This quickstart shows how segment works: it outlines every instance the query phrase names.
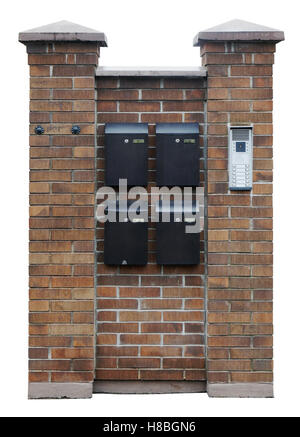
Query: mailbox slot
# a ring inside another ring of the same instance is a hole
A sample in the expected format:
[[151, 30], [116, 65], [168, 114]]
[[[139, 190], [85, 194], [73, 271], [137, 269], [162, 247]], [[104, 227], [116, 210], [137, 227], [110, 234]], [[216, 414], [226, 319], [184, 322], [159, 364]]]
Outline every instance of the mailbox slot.
[[159, 123], [156, 127], [157, 161], [156, 180], [158, 186], [199, 186], [199, 159], [200, 155], [199, 148], [199, 125], [196, 123]]
[[[166, 210], [161, 201], [156, 204], [156, 211], [159, 216], [159, 221], [156, 225], [157, 251], [157, 264], [164, 265], [190, 265], [199, 264], [200, 260], [200, 237], [199, 233], [186, 233], [186, 226], [191, 224], [196, 220], [193, 216], [198, 210], [198, 205], [195, 200], [191, 205], [191, 209], [184, 206], [179, 207], [170, 202], [169, 212], [170, 214], [170, 222], [162, 222], [162, 213]], [[176, 216], [181, 216], [181, 221], [175, 221], [179, 218]]]
[[119, 179], [127, 179], [127, 184], [130, 186], [138, 185], [143, 186], [147, 185], [148, 129], [148, 123], [107, 123], [105, 127], [105, 159], [106, 163], [105, 178], [106, 185], [111, 186], [115, 186], [119, 185]]
[[[116, 207], [110, 209], [116, 212], [116, 222], [106, 222], [104, 232], [104, 263], [110, 265], [146, 265], [148, 258], [148, 222], [141, 218], [135, 218], [132, 222], [127, 218], [121, 222], [119, 221], [121, 209], [119, 203], [117, 203]], [[127, 206], [122, 210], [126, 212], [131, 203], [129, 200]], [[148, 212], [147, 207], [146, 207], [139, 210]]]

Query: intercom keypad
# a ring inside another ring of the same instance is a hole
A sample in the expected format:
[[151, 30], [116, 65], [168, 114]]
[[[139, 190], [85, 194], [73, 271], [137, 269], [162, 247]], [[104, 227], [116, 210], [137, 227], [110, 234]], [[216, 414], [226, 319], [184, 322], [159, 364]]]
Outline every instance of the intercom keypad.
[[252, 190], [252, 148], [252, 128], [243, 128], [239, 127], [235, 128], [230, 128], [229, 143], [229, 184], [230, 190]]

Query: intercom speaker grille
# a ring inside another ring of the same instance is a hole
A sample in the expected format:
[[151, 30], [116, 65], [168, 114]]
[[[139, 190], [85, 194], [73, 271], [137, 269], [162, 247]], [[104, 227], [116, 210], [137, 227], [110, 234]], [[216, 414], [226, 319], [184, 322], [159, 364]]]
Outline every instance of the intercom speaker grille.
[[250, 139], [250, 129], [232, 129], [232, 140], [235, 141], [249, 141]]

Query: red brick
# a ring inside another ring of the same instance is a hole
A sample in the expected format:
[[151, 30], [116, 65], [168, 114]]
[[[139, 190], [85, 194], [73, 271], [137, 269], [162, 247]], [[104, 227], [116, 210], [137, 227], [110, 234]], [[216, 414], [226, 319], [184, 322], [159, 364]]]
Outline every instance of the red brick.
[[98, 370], [97, 368], [95, 376], [97, 380], [136, 380], [138, 377], [138, 370], [117, 370], [119, 369], [113, 370], [114, 369], [106, 370]]
[[231, 75], [234, 76], [271, 76], [272, 74], [272, 66], [256, 66], [252, 65], [254, 66], [232, 66], [231, 69]]
[[147, 333], [160, 333], [158, 332], [167, 333], [171, 333], [182, 332], [182, 324], [180, 323], [142, 323], [141, 327], [141, 331]]
[[33, 77], [45, 77], [50, 76], [50, 66], [38, 65], [34, 65], [30, 66], [30, 76]]
[[122, 368], [151, 368], [156, 368], [160, 366], [160, 359], [158, 358], [119, 358], [118, 363], [119, 367]]
[[101, 320], [102, 323], [100, 324], [98, 328], [98, 332], [107, 332], [124, 333], [122, 332], [129, 333], [135, 333], [139, 331], [137, 323], [103, 323], [103, 320]]
[[142, 93], [142, 100], [183, 100], [183, 91], [181, 90], [161, 89], [157, 90], [155, 89], [153, 90], [143, 90]]
[[136, 90], [115, 90], [99, 89], [98, 92], [98, 98], [100, 101], [103, 100], [138, 100], [139, 96], [138, 95], [138, 91]]
[[55, 52], [60, 53], [98, 53], [99, 48], [98, 47], [98, 43], [94, 42], [72, 42], [69, 41], [65, 42], [55, 42]]
[[231, 112], [235, 111], [242, 112], [249, 111], [250, 107], [250, 106], [249, 102], [245, 101], [209, 101], [207, 105], [207, 110], [210, 111], [226, 112], [225, 111]]
[[120, 339], [121, 344], [160, 344], [160, 335], [154, 334], [121, 334]]
[[255, 99], [259, 100], [266, 99], [272, 99], [273, 94], [271, 88], [254, 88], [252, 89], [232, 89], [231, 92], [231, 99], [250, 100]]
[[204, 111], [203, 102], [201, 101], [193, 100], [195, 101], [171, 101], [163, 102], [163, 110], [166, 111], [173, 111], [177, 112], [182, 111]]
[[52, 372], [51, 375], [51, 382], [91, 382], [93, 381], [94, 373], [92, 372], [80, 372], [76, 371], [74, 372]]
[[219, 64], [223, 65], [230, 64], [230, 65], [235, 64], [242, 64], [243, 62], [243, 58], [241, 54], [231, 54], [225, 53], [227, 54], [206, 53], [203, 57], [203, 64], [206, 65], [213, 64], [217, 65]]
[[204, 343], [204, 337], [203, 335], [193, 334], [185, 334], [181, 335], [171, 334], [168, 334], [164, 335], [164, 344], [167, 345], [179, 345], [194, 344], [198, 345]]
[[53, 68], [53, 76], [62, 77], [69, 76], [67, 77], [80, 76], [93, 76], [95, 71], [95, 67], [92, 65], [54, 65]]
[[195, 368], [199, 369], [204, 368], [205, 362], [205, 360], [201, 358], [163, 358], [163, 366], [164, 368], [173, 369], [179, 369], [181, 368], [186, 369], [191, 368]]
[[167, 346], [142, 346], [141, 349], [141, 356], [153, 356], [157, 357], [172, 356], [177, 356], [177, 357], [182, 355], [182, 349], [181, 347]]
[[142, 122], [152, 123], [165, 122], [181, 122], [182, 120], [182, 116], [181, 114], [169, 113], [158, 113], [156, 114], [149, 113], [145, 114], [142, 114]]
[[98, 123], [103, 123], [112, 122], [123, 123], [138, 122], [138, 114], [131, 113], [112, 113], [114, 114], [108, 113], [99, 113], [98, 116]]
[[239, 372], [236, 372], [232, 373], [231, 378], [232, 382], [239, 382], [248, 383], [261, 382], [259, 383], [265, 382], [265, 383], [273, 381], [273, 377], [272, 373], [268, 373], [250, 372], [245, 372], [241, 373]]
[[211, 88], [215, 87], [216, 88], [249, 88], [250, 86], [250, 79], [248, 78], [233, 78], [231, 77], [227, 78], [215, 77], [217, 78], [211, 77], [209, 78], [208, 79], [208, 87]]
[[120, 102], [119, 109], [120, 112], [159, 112], [160, 110], [160, 103], [158, 102], [133, 102], [127, 101], [129, 102]]
[[28, 57], [28, 64], [31, 65], [44, 64], [48, 65], [61, 64], [65, 64], [66, 60], [66, 56], [63, 54], [43, 54], [45, 55], [39, 54], [29, 54]]

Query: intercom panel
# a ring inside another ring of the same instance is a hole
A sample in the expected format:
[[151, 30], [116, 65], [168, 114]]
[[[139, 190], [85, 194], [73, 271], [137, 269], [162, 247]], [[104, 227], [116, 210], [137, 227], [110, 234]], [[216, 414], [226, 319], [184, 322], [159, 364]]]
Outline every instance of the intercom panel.
[[147, 161], [148, 155], [148, 123], [107, 123], [105, 127], [105, 183], [109, 186], [117, 186], [119, 183], [119, 179], [126, 179], [129, 186], [147, 186], [147, 175], [148, 165]]
[[156, 127], [156, 145], [157, 149], [156, 160], [156, 181], [158, 186], [195, 186], [199, 185], [199, 158], [200, 154], [199, 147], [199, 124], [195, 123], [158, 123]]
[[253, 140], [252, 127], [230, 127], [229, 134], [229, 158], [228, 162], [229, 168], [229, 190], [251, 190], [252, 188], [253, 155]]

